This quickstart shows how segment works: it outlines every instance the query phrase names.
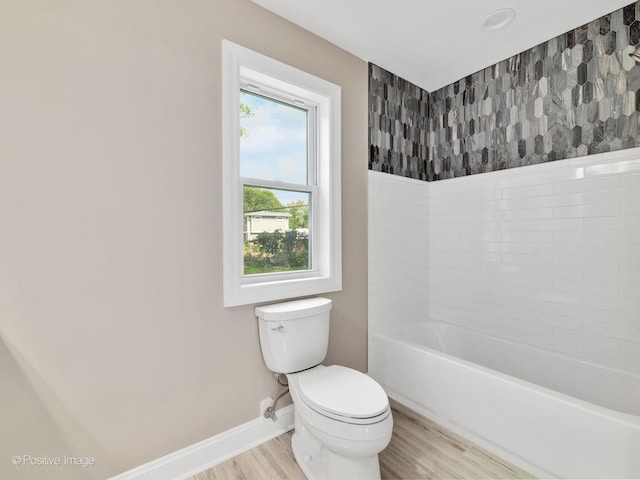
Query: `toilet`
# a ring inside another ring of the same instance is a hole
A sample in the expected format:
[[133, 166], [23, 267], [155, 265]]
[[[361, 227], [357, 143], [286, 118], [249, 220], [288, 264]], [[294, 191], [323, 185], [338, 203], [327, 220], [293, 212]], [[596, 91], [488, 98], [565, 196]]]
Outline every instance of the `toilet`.
[[295, 410], [295, 429], [292, 439], [292, 448], [296, 461], [309, 480], [363, 480], [380, 479], [378, 455], [389, 443], [392, 435], [393, 421], [387, 395], [377, 382], [365, 374], [347, 367], [337, 365], [325, 366], [319, 364], [325, 359], [328, 347], [331, 300], [317, 297], [257, 307], [255, 313], [258, 318], [260, 343], [265, 364], [272, 372], [286, 374]]

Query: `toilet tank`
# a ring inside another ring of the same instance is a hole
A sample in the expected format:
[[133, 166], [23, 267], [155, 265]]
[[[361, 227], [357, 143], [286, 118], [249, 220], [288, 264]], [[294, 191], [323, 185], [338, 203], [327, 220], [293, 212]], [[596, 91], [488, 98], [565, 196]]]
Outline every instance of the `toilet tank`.
[[328, 346], [331, 300], [320, 297], [310, 298], [256, 307], [255, 311], [259, 324], [259, 334], [262, 353], [266, 366], [272, 371], [278, 373], [292, 373], [310, 368], [321, 363], [326, 356]]

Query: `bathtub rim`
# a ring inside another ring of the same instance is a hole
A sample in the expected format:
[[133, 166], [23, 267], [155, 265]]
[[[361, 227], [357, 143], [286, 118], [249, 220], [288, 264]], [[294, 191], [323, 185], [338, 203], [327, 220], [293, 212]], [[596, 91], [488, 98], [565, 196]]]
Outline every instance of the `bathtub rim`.
[[398, 330], [421, 324], [431, 324], [451, 326], [465, 330], [484, 337], [493, 338], [513, 344], [519, 345], [552, 355], [567, 358], [574, 361], [618, 371], [635, 376], [640, 377], [639, 373], [630, 370], [602, 365], [586, 360], [580, 357], [544, 349], [533, 345], [498, 336], [490, 336], [466, 327], [435, 320], [414, 322], [395, 329], [389, 328], [370, 333], [370, 341], [375, 342], [376, 337], [383, 337], [395, 342], [403, 344], [434, 357], [440, 357], [446, 361], [468, 369], [476, 370], [483, 375], [497, 377], [500, 381], [516, 383], [519, 387], [552, 398], [580, 409], [627, 426], [640, 429], [640, 416], [608, 408], [535, 383], [515, 376], [504, 373], [427, 346], [411, 340], [400, 338], [396, 335]]

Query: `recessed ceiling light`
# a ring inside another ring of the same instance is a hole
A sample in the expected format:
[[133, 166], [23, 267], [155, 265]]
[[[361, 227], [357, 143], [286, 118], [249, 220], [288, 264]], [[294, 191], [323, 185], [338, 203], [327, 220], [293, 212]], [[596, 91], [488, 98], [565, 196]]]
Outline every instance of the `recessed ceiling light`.
[[488, 31], [495, 31], [504, 28], [514, 20], [516, 16], [515, 10], [508, 8], [503, 8], [494, 11], [485, 16], [481, 21], [481, 26], [483, 30]]

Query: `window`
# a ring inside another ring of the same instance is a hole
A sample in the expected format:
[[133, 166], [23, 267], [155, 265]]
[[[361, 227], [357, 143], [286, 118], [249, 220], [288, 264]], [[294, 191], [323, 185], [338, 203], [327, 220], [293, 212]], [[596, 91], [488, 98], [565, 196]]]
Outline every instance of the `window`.
[[340, 87], [225, 40], [223, 46], [223, 182], [224, 300], [226, 307], [341, 290], [340, 121]]

